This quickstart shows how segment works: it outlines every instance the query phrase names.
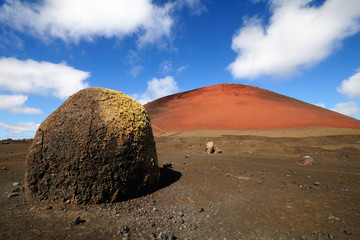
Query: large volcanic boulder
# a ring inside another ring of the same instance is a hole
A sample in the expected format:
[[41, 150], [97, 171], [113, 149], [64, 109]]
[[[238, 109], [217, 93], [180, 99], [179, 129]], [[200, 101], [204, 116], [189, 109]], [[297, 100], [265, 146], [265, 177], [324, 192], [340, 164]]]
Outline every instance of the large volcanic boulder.
[[29, 198], [41, 200], [70, 202], [79, 204], [86, 203], [92, 203], [113, 202], [129, 198], [148, 191], [158, 183], [160, 175], [154, 139], [149, 118], [143, 106], [135, 100], [120, 92], [101, 88], [89, 88], [80, 91], [72, 96], [56, 110], [40, 125], [26, 158], [25, 171], [25, 187]]

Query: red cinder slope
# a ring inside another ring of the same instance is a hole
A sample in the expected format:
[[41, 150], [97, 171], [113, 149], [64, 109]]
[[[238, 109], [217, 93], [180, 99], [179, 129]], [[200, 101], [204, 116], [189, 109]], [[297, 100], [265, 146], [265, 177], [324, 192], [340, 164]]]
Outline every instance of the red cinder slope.
[[203, 130], [210, 129], [214, 130], [229, 129], [266, 129], [321, 126], [360, 129], [360, 121], [356, 119], [310, 104], [269, 91], [259, 88], [247, 85], [237, 84], [219, 84], [181, 93], [176, 94], [161, 98], [145, 105], [145, 107], [149, 115], [155, 133], [166, 131]]

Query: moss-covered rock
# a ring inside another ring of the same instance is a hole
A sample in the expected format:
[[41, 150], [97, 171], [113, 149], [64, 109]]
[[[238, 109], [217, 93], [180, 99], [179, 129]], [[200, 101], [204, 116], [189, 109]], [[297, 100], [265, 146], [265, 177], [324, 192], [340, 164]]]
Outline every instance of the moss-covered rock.
[[80, 91], [72, 96], [56, 110], [40, 125], [26, 158], [25, 173], [25, 187], [29, 197], [41, 200], [58, 201], [78, 203], [92, 203], [113, 202], [133, 197], [148, 191], [158, 183], [160, 175], [154, 139], [149, 118], [143, 106], [135, 100], [120, 92], [101, 88], [89, 88]]

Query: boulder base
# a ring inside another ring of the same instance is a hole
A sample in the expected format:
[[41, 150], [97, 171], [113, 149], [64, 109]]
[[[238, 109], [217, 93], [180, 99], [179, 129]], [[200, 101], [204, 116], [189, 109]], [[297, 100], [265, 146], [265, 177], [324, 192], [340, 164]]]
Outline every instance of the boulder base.
[[143, 106], [133, 99], [120, 92], [101, 88], [89, 88], [80, 91], [72, 96], [56, 110], [40, 125], [26, 158], [25, 171], [25, 187], [28, 197], [41, 200], [69, 202], [81, 204], [86, 203], [95, 203], [112, 202], [130, 198], [148, 191], [158, 183], [160, 175], [154, 139], [149, 118]]

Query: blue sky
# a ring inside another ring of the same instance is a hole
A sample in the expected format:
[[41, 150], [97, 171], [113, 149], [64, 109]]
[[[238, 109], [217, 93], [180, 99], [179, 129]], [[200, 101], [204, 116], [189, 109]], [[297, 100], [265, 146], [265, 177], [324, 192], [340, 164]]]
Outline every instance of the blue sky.
[[335, 0], [318, 1], [304, 0], [242, 0], [171, 0], [44, 0], [40, 1], [0, 0], [0, 138], [32, 138], [39, 124], [72, 94], [85, 87], [103, 87], [118, 90], [144, 103], [166, 95], [221, 83], [241, 83], [257, 86], [360, 119], [360, 0]]

